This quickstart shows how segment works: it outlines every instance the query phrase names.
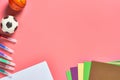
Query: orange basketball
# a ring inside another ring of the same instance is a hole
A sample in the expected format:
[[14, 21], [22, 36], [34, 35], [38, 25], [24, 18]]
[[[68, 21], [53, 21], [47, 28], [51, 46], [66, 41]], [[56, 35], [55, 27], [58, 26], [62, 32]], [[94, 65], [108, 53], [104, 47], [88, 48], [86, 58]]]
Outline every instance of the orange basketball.
[[9, 0], [9, 5], [11, 8], [12, 9], [16, 11], [20, 11], [21, 10], [25, 7], [26, 3], [26, 0]]

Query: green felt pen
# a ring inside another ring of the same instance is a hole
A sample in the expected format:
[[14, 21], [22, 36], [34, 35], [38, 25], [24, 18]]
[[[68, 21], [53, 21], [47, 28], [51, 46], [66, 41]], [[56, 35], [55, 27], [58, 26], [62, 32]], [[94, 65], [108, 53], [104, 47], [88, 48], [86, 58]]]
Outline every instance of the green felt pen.
[[8, 76], [10, 75], [10, 73], [2, 69], [0, 69], [0, 73], [1, 73]]
[[72, 80], [72, 76], [70, 70], [66, 71], [67, 80]]
[[15, 66], [15, 63], [14, 63], [2, 58], [0, 58], [0, 62], [13, 66]]

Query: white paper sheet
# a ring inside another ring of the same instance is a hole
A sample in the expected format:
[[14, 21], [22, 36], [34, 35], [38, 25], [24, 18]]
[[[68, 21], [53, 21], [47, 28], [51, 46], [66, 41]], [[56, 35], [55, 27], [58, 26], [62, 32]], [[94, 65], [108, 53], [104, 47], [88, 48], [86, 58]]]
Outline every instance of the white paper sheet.
[[18, 72], [11, 75], [10, 74], [11, 77], [8, 76], [0, 79], [1, 80], [53, 80], [53, 78], [50, 71], [46, 61], [43, 62], [38, 64], [37, 64], [28, 68]]

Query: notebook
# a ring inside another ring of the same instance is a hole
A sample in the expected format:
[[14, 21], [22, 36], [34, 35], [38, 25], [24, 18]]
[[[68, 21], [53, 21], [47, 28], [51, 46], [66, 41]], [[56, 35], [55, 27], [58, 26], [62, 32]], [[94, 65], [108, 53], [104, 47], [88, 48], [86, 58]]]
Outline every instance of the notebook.
[[120, 80], [120, 66], [106, 63], [100, 62], [92, 61], [90, 73], [90, 77], [89, 80]]
[[70, 69], [72, 77], [72, 80], [78, 80], [78, 67], [71, 67]]
[[28, 68], [21, 71], [15, 73], [11, 75], [0, 79], [1, 80], [54, 80], [52, 76], [46, 61], [43, 62], [38, 64], [37, 64]]

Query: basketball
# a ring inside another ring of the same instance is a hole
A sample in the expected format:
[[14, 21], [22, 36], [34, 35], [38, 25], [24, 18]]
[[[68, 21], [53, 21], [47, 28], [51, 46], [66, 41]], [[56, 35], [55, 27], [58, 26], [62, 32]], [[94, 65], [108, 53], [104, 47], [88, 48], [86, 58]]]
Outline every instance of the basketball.
[[26, 3], [26, 0], [9, 0], [9, 4], [10, 8], [16, 11], [20, 11], [21, 10], [25, 7]]

